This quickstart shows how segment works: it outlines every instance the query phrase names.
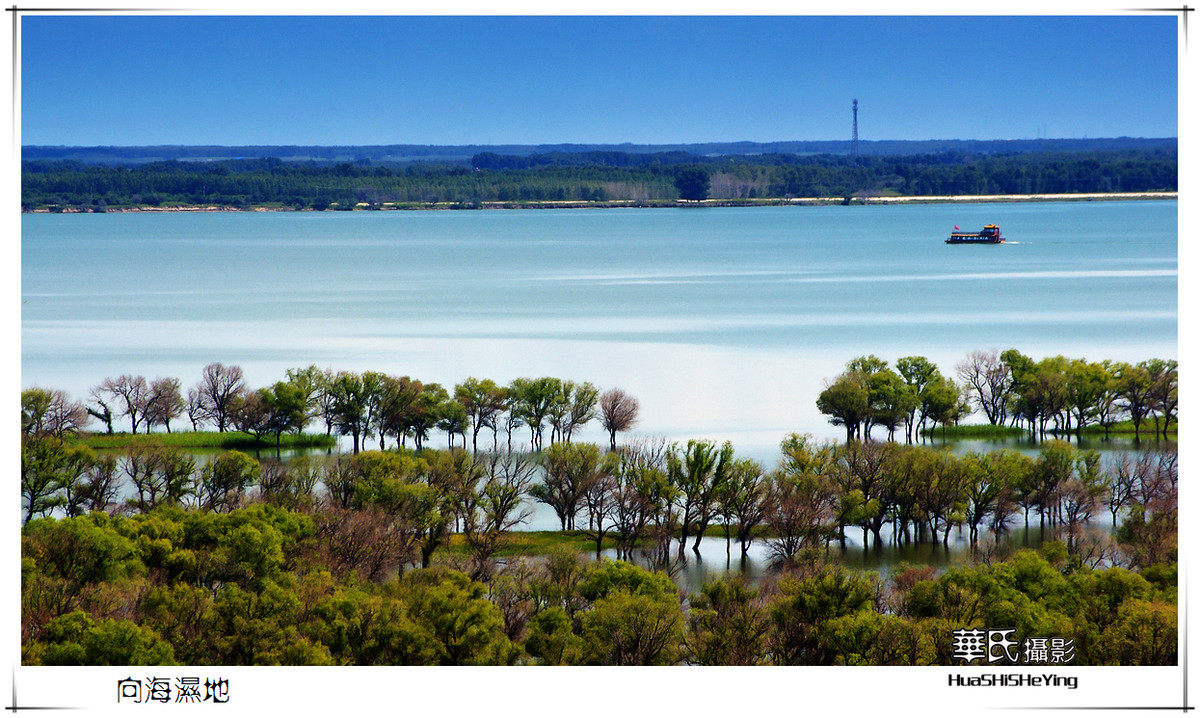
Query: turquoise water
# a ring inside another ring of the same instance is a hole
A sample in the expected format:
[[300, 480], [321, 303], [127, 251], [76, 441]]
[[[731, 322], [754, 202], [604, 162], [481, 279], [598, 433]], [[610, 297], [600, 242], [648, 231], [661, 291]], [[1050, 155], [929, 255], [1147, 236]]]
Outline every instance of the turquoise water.
[[[624, 388], [642, 401], [640, 434], [733, 440], [739, 451], [766, 458], [786, 433], [797, 430], [835, 439], [841, 434], [815, 410], [815, 396], [849, 359], [870, 352], [890, 361], [911, 354], [927, 355], [949, 375], [970, 350], [1014, 347], [1036, 357], [1052, 354], [1137, 361], [1178, 355], [1177, 203], [1171, 200], [902, 206], [420, 212], [31, 215], [22, 216], [22, 384], [61, 388], [79, 397], [108, 375], [178, 376], [188, 387], [210, 361], [242, 365], [251, 384], [278, 381], [286, 368], [309, 365], [404, 374], [450, 386], [470, 376], [496, 379], [548, 375]], [[947, 246], [942, 241], [953, 228], [976, 229], [988, 223], [999, 224], [1010, 243], [998, 246]]]

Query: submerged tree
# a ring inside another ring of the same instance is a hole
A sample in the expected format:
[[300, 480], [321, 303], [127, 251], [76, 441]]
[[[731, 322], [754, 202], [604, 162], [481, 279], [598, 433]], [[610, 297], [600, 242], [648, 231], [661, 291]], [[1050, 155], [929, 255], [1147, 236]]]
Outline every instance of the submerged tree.
[[562, 530], [574, 530], [576, 518], [580, 509], [580, 503], [592, 484], [599, 479], [604, 470], [599, 448], [593, 444], [576, 444], [558, 443], [550, 446], [542, 456], [543, 481], [530, 487], [529, 493], [534, 499], [551, 507], [559, 519]]
[[496, 429], [498, 416], [505, 409], [507, 396], [506, 390], [490, 379], [479, 380], [472, 377], [455, 386], [454, 399], [465, 408], [470, 424], [472, 447], [473, 452], [478, 453], [478, 435], [483, 428]]
[[846, 441], [851, 441], [861, 433], [861, 426], [870, 417], [870, 404], [869, 389], [863, 376], [853, 373], [842, 374], [826, 387], [817, 398], [817, 409], [830, 417], [830, 424], [845, 426], [846, 431]]
[[714, 442], [690, 440], [685, 448], [669, 452], [667, 456], [668, 477], [676, 490], [676, 504], [679, 511], [680, 531], [680, 556], [690, 535], [694, 535], [693, 551], [699, 553], [700, 542], [710, 522], [718, 515], [718, 498], [723, 490], [733, 458], [733, 447], [726, 441], [719, 449]]

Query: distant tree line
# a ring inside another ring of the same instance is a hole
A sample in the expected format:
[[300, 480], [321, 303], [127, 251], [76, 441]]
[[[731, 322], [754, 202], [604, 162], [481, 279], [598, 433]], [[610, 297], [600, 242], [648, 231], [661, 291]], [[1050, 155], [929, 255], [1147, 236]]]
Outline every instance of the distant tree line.
[[[28, 210], [43, 208], [101, 211], [111, 207], [184, 205], [234, 207], [269, 205], [314, 210], [448, 203], [471, 207], [480, 202], [601, 201], [639, 202], [684, 199], [786, 199], [800, 197], [846, 197], [857, 194], [948, 195], [1125, 192], [1177, 189], [1177, 157], [1173, 142], [1133, 148], [989, 154], [949, 151], [923, 155], [865, 155], [856, 159], [845, 154], [779, 154], [704, 156], [685, 152], [633, 153], [610, 151], [508, 155], [486, 152], [476, 154], [469, 163], [380, 165], [368, 159], [334, 164], [265, 158], [200, 162], [170, 160], [125, 166], [86, 164], [76, 160], [27, 160], [22, 163], [22, 207]], [[680, 173], [702, 171], [710, 182], [704, 197], [688, 196], [679, 183]]]
[[1152, 419], [1154, 437], [1165, 439], [1178, 418], [1178, 361], [1154, 358], [1134, 364], [1105, 360], [1097, 362], [1056, 356], [1036, 361], [1014, 349], [1003, 351], [975, 351], [956, 366], [957, 381], [946, 376], [924, 356], [909, 356], [897, 360], [894, 369], [873, 354], [849, 360], [845, 371], [830, 381], [817, 398], [817, 407], [833, 424], [845, 427], [848, 440], [869, 438], [874, 427], [886, 428], [889, 441], [903, 427], [907, 443], [936, 427], [957, 424], [978, 409], [993, 426], [1024, 426], [1034, 438], [1075, 433], [1076, 437], [1089, 427], [1102, 427], [1107, 438], [1115, 424], [1129, 422], [1137, 441]]

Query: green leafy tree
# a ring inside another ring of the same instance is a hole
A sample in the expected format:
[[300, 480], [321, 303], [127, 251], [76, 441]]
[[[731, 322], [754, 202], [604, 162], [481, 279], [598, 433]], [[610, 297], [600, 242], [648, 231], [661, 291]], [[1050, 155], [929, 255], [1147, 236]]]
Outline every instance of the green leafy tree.
[[949, 424], [955, 423], [963, 416], [969, 413], [969, 409], [959, 387], [951, 380], [940, 375], [933, 378], [925, 387], [919, 396], [922, 418], [931, 420], [935, 427], [939, 422], [944, 427]]
[[898, 359], [896, 363], [896, 370], [904, 380], [911, 393], [918, 397], [918, 404], [910, 408], [909, 415], [906, 423], [906, 443], [913, 443], [914, 431], [924, 428], [924, 423], [928, 417], [923, 410], [918, 417], [918, 410], [923, 408], [924, 403], [921, 399], [928, 384], [941, 375], [937, 367], [926, 358], [921, 356], [909, 356]]
[[406, 376], [400, 377], [380, 376], [380, 395], [378, 399], [379, 407], [375, 414], [375, 418], [380, 439], [380, 449], [383, 450], [386, 437], [394, 437], [398, 445], [403, 445], [407, 435], [415, 424], [414, 415], [426, 408], [421, 400], [424, 390], [423, 384]]
[[573, 620], [561, 606], [549, 606], [531, 618], [527, 636], [524, 645], [526, 651], [544, 665], [584, 665], [584, 639], [573, 631]]
[[832, 619], [825, 624], [825, 631], [833, 663], [839, 665], [933, 665], [937, 663], [936, 650], [933, 637], [924, 625], [895, 616], [864, 611]]
[[1114, 366], [1114, 384], [1121, 408], [1128, 414], [1134, 425], [1135, 433], [1135, 440], [1140, 440], [1140, 427], [1152, 410], [1151, 393], [1153, 389], [1153, 381], [1150, 373], [1145, 366], [1119, 363]]
[[470, 422], [470, 427], [472, 434], [472, 451], [478, 453], [478, 435], [483, 428], [490, 428], [495, 432], [499, 415], [504, 411], [507, 395], [505, 389], [489, 379], [479, 380], [471, 377], [455, 387], [454, 397], [465, 409]]
[[463, 449], [466, 444], [466, 434], [471, 428], [471, 422], [465, 407], [455, 401], [447, 400], [440, 404], [435, 411], [437, 418], [436, 426], [447, 433], [448, 448], [453, 448], [453, 437], [462, 436]]
[[947, 452], [922, 449], [920, 453], [921, 459], [921, 469], [927, 477], [915, 487], [916, 506], [934, 540], [939, 530], [943, 533], [942, 541], [944, 545], [948, 544], [951, 530], [966, 518], [966, 489], [968, 476], [962, 463]]
[[266, 431], [275, 435], [277, 448], [279, 447], [282, 434], [302, 431], [307, 421], [307, 411], [308, 401], [303, 387], [291, 382], [277, 382], [270, 387], [258, 390], [258, 394], [266, 414]]
[[541, 451], [545, 422], [556, 404], [561, 399], [563, 385], [561, 380], [551, 377], [543, 377], [536, 379], [522, 378], [514, 379], [507, 389], [512, 400], [510, 413], [530, 429], [531, 435], [531, 446], [534, 451]]
[[93, 460], [93, 454], [85, 447], [72, 447], [53, 437], [26, 436], [21, 439], [21, 494], [24, 507], [23, 523], [27, 523], [36, 515], [45, 516], [66, 503], [65, 490], [80, 481]]
[[653, 573], [624, 562], [600, 561], [587, 572], [580, 584], [580, 594], [591, 603], [591, 608], [582, 614], [582, 633], [585, 643], [586, 662], [595, 665], [672, 665], [680, 661], [684, 629], [684, 620], [677, 589], [665, 574]]
[[718, 513], [718, 499], [723, 490], [733, 458], [733, 447], [726, 441], [719, 449], [714, 442], [690, 440], [685, 449], [668, 452], [667, 465], [669, 479], [676, 489], [676, 503], [679, 510], [681, 555], [690, 535], [694, 535], [693, 551], [698, 554], [700, 542], [709, 524]]
[[852, 373], [843, 373], [820, 393], [817, 399], [817, 408], [822, 413], [830, 416], [830, 423], [846, 427], [846, 442], [851, 441], [861, 434], [861, 425], [869, 419], [871, 411], [869, 387], [863, 375]]
[[574, 530], [582, 499], [592, 484], [599, 480], [604, 468], [598, 446], [591, 444], [575, 444], [559, 443], [550, 445], [542, 457], [543, 481], [529, 488], [529, 495], [538, 501], [551, 507], [559, 519], [562, 530]]
[[896, 429], [900, 426], [906, 424], [913, 411], [919, 404], [918, 394], [914, 393], [900, 375], [890, 369], [885, 369], [870, 375], [868, 387], [871, 421], [887, 429], [889, 441], [894, 441]]
[[423, 569], [405, 574], [395, 588], [395, 595], [404, 602], [413, 621], [433, 637], [437, 656], [436, 663], [443, 665], [507, 665], [516, 660], [519, 652], [503, 632], [503, 619], [499, 609], [487, 599], [487, 587], [458, 572], [432, 569]]
[[978, 542], [980, 528], [986, 524], [992, 532], [999, 533], [1005, 531], [1015, 506], [1015, 495], [1026, 482], [1032, 469], [1032, 460], [1019, 452], [1007, 449], [980, 454], [970, 454], [962, 458], [968, 464], [967, 481], [965, 488], [966, 510], [966, 520], [972, 543]]
[[[1139, 365], [1145, 367], [1150, 377], [1149, 401], [1153, 409], [1155, 417], [1156, 435], [1160, 434], [1165, 439], [1178, 406], [1178, 362], [1174, 360], [1151, 359]], [[1163, 418], [1160, 432], [1159, 417]]]
[[326, 647], [338, 665], [379, 665], [408, 666], [437, 664], [440, 652], [438, 642], [429, 631], [412, 620], [404, 602], [393, 596], [376, 594], [356, 585], [328, 590], [329, 595], [314, 606], [311, 619], [305, 624], [305, 634]]
[[599, 397], [599, 390], [589, 382], [578, 383], [567, 381], [562, 383], [562, 394], [556, 405], [560, 407], [553, 417], [554, 433], [558, 440], [570, 442], [575, 431], [596, 417], [596, 408]]
[[780, 580], [780, 595], [769, 606], [771, 628], [768, 639], [768, 645], [776, 663], [782, 665], [832, 665], [838, 655], [828, 623], [836, 619], [870, 610], [874, 591], [866, 578], [839, 567], [824, 567], [807, 577], [785, 577]]
[[324, 389], [324, 372], [315, 365], [311, 365], [307, 367], [287, 369], [285, 373], [286, 381], [298, 390], [304, 402], [305, 419], [303, 424], [307, 425], [308, 421], [321, 415], [321, 407]]
[[617, 460], [609, 465], [616, 485], [613, 489], [613, 504], [611, 514], [612, 530], [616, 539], [618, 558], [630, 559], [637, 540], [647, 533], [652, 521], [659, 521], [655, 546], [663, 545], [670, 540], [669, 521], [663, 517], [671, 511], [675, 490], [666, 471], [664, 455], [651, 444], [643, 443], [624, 446], [617, 453]]
[[81, 610], [51, 620], [43, 629], [39, 640], [23, 647], [22, 662], [28, 665], [93, 666], [127, 666], [176, 665], [176, 659], [171, 645], [163, 640], [152, 630], [125, 619], [104, 619], [98, 623]]
[[1116, 621], [1101, 634], [1096, 643], [1096, 663], [1112, 665], [1175, 665], [1178, 661], [1178, 606], [1160, 602], [1135, 599], [1121, 604]]
[[862, 528], [864, 546], [870, 531], [874, 533], [876, 546], [882, 545], [881, 531], [893, 500], [887, 484], [887, 467], [895, 453], [892, 445], [851, 441], [839, 448], [835, 453], [835, 461], [832, 467], [831, 477], [838, 486], [842, 504], [837, 515], [839, 538], [845, 543], [844, 526], [856, 525]]
[[202, 468], [199, 483], [199, 494], [202, 508], [213, 511], [227, 511], [235, 507], [246, 490], [257, 481], [261, 471], [260, 463], [241, 451], [227, 451], [221, 453]]
[[721, 579], [705, 584], [700, 593], [692, 597], [687, 622], [688, 629], [686, 643], [689, 662], [701, 665], [727, 666], [742, 665], [762, 665], [767, 661], [766, 641], [770, 625], [767, 611], [756, 590], [750, 587], [744, 577], [733, 579]]
[[1075, 432], [1078, 437], [1086, 426], [1099, 420], [1101, 413], [1101, 407], [1106, 395], [1111, 378], [1105, 366], [1100, 363], [1091, 363], [1081, 359], [1075, 359], [1068, 364], [1066, 371], [1067, 406], [1073, 417]]
[[708, 198], [710, 187], [710, 173], [701, 167], [683, 167], [675, 171], [674, 184], [679, 194], [680, 199], [688, 201], [702, 201]]
[[352, 439], [352, 451], [356, 454], [360, 451], [361, 441], [366, 438], [370, 425], [372, 403], [376, 401], [375, 387], [360, 374], [348, 372], [339, 372], [331, 381], [327, 390], [332, 398], [331, 415], [333, 424], [341, 435], [350, 435]]
[[728, 555], [732, 525], [743, 557], [747, 555], [754, 536], [755, 529], [764, 522], [768, 507], [770, 484], [762, 465], [751, 459], [737, 459], [730, 465], [726, 480], [719, 489], [718, 502], [726, 536]]
[[211, 663], [221, 665], [269, 666], [276, 665], [331, 665], [333, 661], [327, 648], [315, 643], [301, 632], [300, 620], [302, 605], [290, 581], [282, 583], [268, 581], [257, 591], [247, 591], [235, 584], [224, 585], [218, 591], [208, 618], [211, 628], [208, 649]]
[[65, 392], [35, 387], [21, 391], [21, 427], [22, 435], [52, 436], [61, 439], [68, 434], [75, 434], [89, 423], [88, 412], [82, 403], [70, 400]]
[[[451, 400], [445, 388], [436, 383], [426, 383], [421, 386], [420, 392], [407, 415], [407, 420], [405, 426], [405, 433], [413, 438], [415, 449], [421, 451], [429, 437], [429, 432], [436, 428], [443, 418], [443, 407]], [[458, 427], [462, 426], [461, 422]]]
[[811, 436], [791, 434], [781, 444], [782, 458], [779, 470], [772, 473], [765, 522], [770, 530], [765, 538], [769, 552], [784, 563], [792, 563], [805, 551], [814, 549], [832, 536], [838, 500], [836, 487], [830, 477], [834, 456], [834, 447], [830, 445], [821, 446], [814, 443]]
[[491, 574], [490, 561], [500, 548], [500, 542], [509, 532], [527, 521], [532, 512], [525, 504], [524, 498], [537, 470], [537, 462], [528, 454], [495, 453], [482, 458], [483, 479], [481, 484], [468, 489], [475, 494], [470, 500], [470, 510], [463, 515], [463, 533], [467, 544], [471, 547], [474, 561], [473, 578], [483, 578]]

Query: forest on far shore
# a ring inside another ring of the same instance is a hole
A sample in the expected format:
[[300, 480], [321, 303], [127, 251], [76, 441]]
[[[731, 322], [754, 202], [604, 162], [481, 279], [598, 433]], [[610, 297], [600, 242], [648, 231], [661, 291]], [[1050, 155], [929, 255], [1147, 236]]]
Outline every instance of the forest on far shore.
[[22, 207], [24, 211], [102, 211], [136, 207], [195, 206], [238, 209], [256, 207], [299, 210], [339, 210], [437, 207], [474, 208], [486, 203], [533, 204], [551, 202], [657, 204], [710, 199], [749, 204], [809, 197], [838, 198], [891, 196], [1119, 193], [1178, 190], [1177, 144], [1173, 138], [1112, 145], [1054, 145], [1009, 151], [979, 149], [972, 145], [917, 154], [794, 153], [771, 151], [755, 154], [697, 154], [681, 148], [647, 153], [602, 149], [511, 154], [484, 150], [467, 159], [394, 162], [363, 156], [348, 161], [290, 160], [272, 157], [150, 161], [100, 164], [36, 153], [22, 162]]

